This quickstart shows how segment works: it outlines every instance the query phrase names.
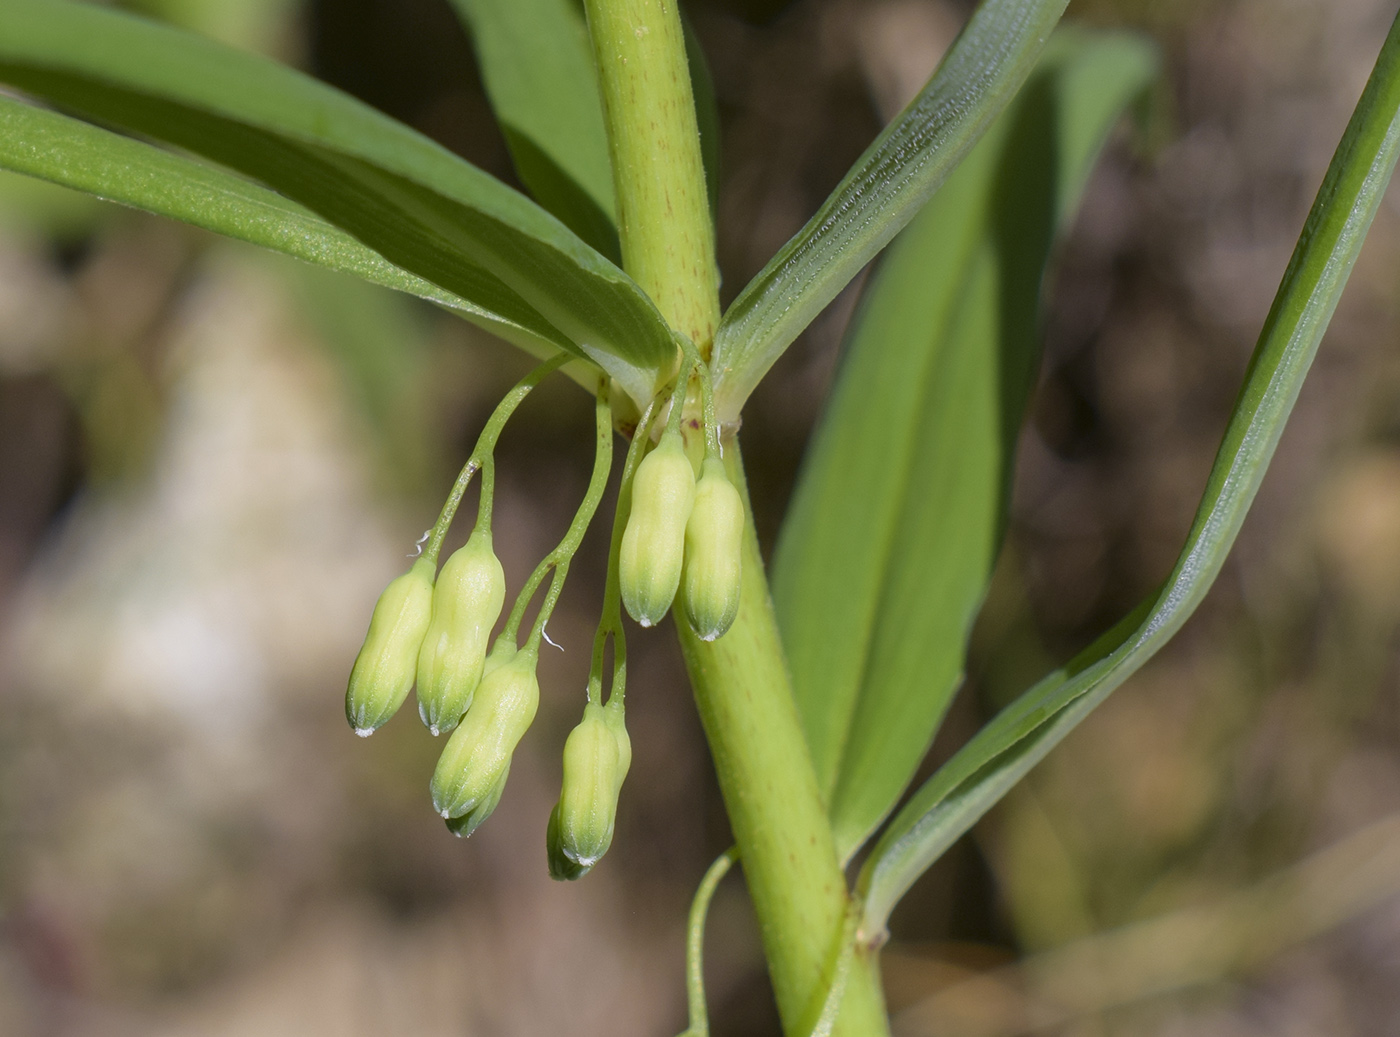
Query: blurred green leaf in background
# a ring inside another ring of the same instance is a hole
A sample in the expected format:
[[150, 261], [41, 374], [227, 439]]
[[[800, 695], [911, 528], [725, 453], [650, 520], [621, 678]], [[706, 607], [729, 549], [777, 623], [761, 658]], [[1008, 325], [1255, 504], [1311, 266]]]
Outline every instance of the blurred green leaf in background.
[[891, 810], [914, 774], [960, 681], [968, 633], [980, 605], [1003, 534], [1016, 439], [1039, 362], [1041, 285], [1056, 235], [1073, 214], [1095, 157], [1122, 112], [1148, 88], [1158, 68], [1151, 46], [1135, 37], [1065, 29], [1055, 36], [1017, 99], [882, 259], [854, 321], [831, 401], [815, 434], [774, 559], [774, 593], [798, 700], [842, 855], [849, 858]]

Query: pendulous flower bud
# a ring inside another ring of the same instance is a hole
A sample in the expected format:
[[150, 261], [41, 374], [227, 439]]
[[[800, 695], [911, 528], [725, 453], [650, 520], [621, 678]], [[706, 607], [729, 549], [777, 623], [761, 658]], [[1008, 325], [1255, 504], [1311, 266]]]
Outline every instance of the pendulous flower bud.
[[417, 690], [420, 716], [434, 735], [451, 731], [468, 708], [482, 677], [489, 637], [502, 609], [505, 589], [504, 571], [493, 551], [490, 533], [477, 529], [464, 545], [450, 556], [439, 574], [432, 595], [432, 618], [417, 658]]
[[744, 507], [739, 492], [728, 479], [721, 461], [714, 457], [706, 457], [685, 534], [684, 605], [690, 626], [703, 641], [713, 641], [728, 630], [738, 613], [741, 581], [741, 551], [744, 526]]
[[550, 874], [556, 879], [575, 879], [587, 873], [607, 851], [612, 840], [619, 792], [631, 761], [630, 740], [625, 729], [621, 704], [606, 706], [590, 703], [586, 706], [583, 719], [568, 736], [563, 753], [563, 781], [560, 799], [551, 816], [547, 840]]
[[473, 702], [444, 747], [430, 785], [434, 808], [445, 818], [459, 818], [487, 802], [503, 782], [514, 750], [533, 720], [539, 702], [539, 687], [536, 675], [537, 653], [529, 648], [511, 653], [509, 659], [489, 670], [476, 691]]
[[493, 813], [502, 796], [509, 772], [509, 762], [506, 768], [486, 797], [468, 812], [458, 817], [446, 819], [445, 823], [449, 831], [460, 838], [468, 837]]
[[346, 696], [346, 717], [358, 736], [367, 736], [387, 721], [403, 703], [413, 685], [419, 648], [430, 623], [434, 565], [425, 558], [420, 558], [406, 573], [391, 581], [375, 605], [367, 635], [353, 665]]
[[665, 432], [656, 448], [639, 464], [633, 480], [631, 508], [619, 556], [619, 575], [623, 602], [630, 616], [645, 628], [659, 622], [669, 609], [680, 581], [685, 544], [685, 530], [695, 497], [695, 476], [678, 432]]

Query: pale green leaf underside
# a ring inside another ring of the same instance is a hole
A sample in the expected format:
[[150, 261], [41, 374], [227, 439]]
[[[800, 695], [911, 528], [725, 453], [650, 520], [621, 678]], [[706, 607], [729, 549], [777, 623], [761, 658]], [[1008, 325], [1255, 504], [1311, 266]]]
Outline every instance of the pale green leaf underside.
[[919, 764], [961, 678], [967, 632], [982, 599], [1000, 538], [1011, 453], [1038, 358], [1037, 314], [1042, 276], [1055, 232], [1072, 211], [1103, 140], [1125, 106], [1149, 84], [1157, 64], [1150, 46], [1134, 37], [1061, 30], [1019, 96], [885, 255], [857, 314], [831, 402], [823, 415], [780, 538], [774, 566], [774, 595], [804, 725], [842, 858], [853, 852], [894, 806]]
[[820, 209], [744, 289], [725, 314], [715, 339], [714, 358], [717, 400], [721, 418], [731, 419], [775, 360], [853, 277], [911, 220], [972, 147], [1024, 82], [1069, 0], [983, 0], [923, 91], [872, 144]]
[[396, 265], [485, 308], [471, 293], [486, 278], [498, 282], [561, 334], [575, 352], [593, 359], [638, 400], [647, 400], [676, 355], [672, 336], [650, 300], [625, 274], [534, 203], [414, 131], [323, 83], [275, 63], [166, 27], [92, 6], [49, 0], [8, 0], [0, 6], [0, 80], [92, 117], [182, 147], [260, 180], [347, 231]]
[[[519, 300], [504, 296], [496, 300], [496, 312], [489, 311], [397, 267], [353, 237], [278, 194], [229, 173], [32, 105], [0, 97], [0, 167], [56, 183], [145, 211], [172, 218], [432, 301], [461, 313], [469, 320], [529, 351], [554, 353], [569, 346], [557, 332], [524, 306], [512, 321], [505, 316]], [[482, 286], [479, 295], [490, 296], [490, 286]]]
[[581, 7], [573, 0], [451, 0], [472, 38], [484, 86], [510, 149], [518, 175], [537, 201], [597, 250], [615, 261], [619, 255], [613, 182], [604, 121], [592, 50]]
[[859, 887], [866, 898], [865, 932], [881, 931], [892, 907], [920, 874], [1116, 687], [1145, 663], [1185, 623], [1217, 576], [1253, 499], [1393, 171], [1400, 144], [1400, 24], [1397, 20], [1324, 180], [1263, 329], [1185, 547], [1163, 589], [1063, 669], [1049, 675], [989, 723], [912, 797], [882, 836], [861, 872]]

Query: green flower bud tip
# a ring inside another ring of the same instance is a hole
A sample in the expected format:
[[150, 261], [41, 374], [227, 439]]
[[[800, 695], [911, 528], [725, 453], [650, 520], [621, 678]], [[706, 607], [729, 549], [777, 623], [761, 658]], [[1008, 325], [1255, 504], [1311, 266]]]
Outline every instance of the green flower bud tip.
[[552, 814], [546, 839], [551, 877], [573, 880], [585, 874], [606, 854], [612, 840], [619, 792], [631, 761], [630, 741], [625, 729], [621, 707], [610, 704], [606, 707], [591, 703], [585, 707], [584, 720], [570, 733], [564, 748], [561, 797]]
[[669, 609], [680, 581], [684, 551], [685, 530], [695, 497], [695, 475], [678, 432], [666, 432], [655, 449], [639, 465], [633, 480], [631, 510], [623, 538], [619, 560], [620, 586], [625, 607], [634, 620], [646, 628], [660, 621]]
[[712, 641], [724, 634], [732, 624], [738, 612], [741, 580], [741, 550], [744, 527], [744, 508], [739, 492], [727, 478], [722, 462], [718, 458], [710, 457], [705, 460], [697, 487], [695, 503], [687, 523], [685, 537], [684, 605], [689, 624], [703, 641]]
[[574, 881], [584, 876], [591, 870], [591, 866], [583, 866], [571, 859], [562, 851], [559, 814], [561, 809], [557, 803], [550, 815], [547, 828], [547, 850], [548, 870], [551, 878], [558, 881]]
[[496, 785], [503, 781], [514, 750], [535, 716], [539, 699], [539, 688], [536, 673], [537, 653], [529, 648], [514, 653], [482, 679], [470, 707], [449, 739], [437, 764], [430, 786], [434, 808], [445, 818], [459, 818], [489, 800]]
[[430, 623], [434, 565], [421, 557], [408, 571], [391, 582], [375, 604], [367, 635], [353, 666], [346, 695], [346, 716], [355, 733], [365, 738], [388, 720], [402, 704], [413, 685], [419, 648]]
[[432, 595], [432, 618], [417, 658], [417, 689], [420, 717], [434, 735], [451, 731], [468, 708], [482, 676], [490, 634], [501, 612], [505, 590], [504, 570], [493, 551], [490, 533], [479, 530], [474, 531], [465, 545], [452, 554], [439, 573]]
[[492, 813], [498, 805], [505, 786], [509, 771], [509, 762], [506, 768], [486, 798], [466, 813], [457, 818], [447, 818], [445, 822], [448, 830], [460, 838], [469, 837]]

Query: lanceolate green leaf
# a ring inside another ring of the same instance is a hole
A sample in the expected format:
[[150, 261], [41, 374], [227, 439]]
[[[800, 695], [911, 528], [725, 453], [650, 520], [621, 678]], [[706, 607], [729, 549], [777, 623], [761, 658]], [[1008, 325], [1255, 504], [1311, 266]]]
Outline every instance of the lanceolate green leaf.
[[1050, 33], [1066, 7], [1068, 0], [984, 0], [922, 92], [873, 143], [819, 210], [744, 289], [726, 313], [715, 339], [716, 393], [721, 418], [732, 419], [764, 373], [799, 334], [871, 258], [909, 222], [972, 147], [1026, 79]]
[[278, 194], [233, 175], [50, 111], [0, 96], [0, 167], [40, 178], [259, 245], [424, 298], [457, 311], [471, 321], [534, 353], [568, 349], [569, 343], [502, 283], [482, 276], [472, 295], [492, 302], [490, 311], [397, 267], [353, 237]]
[[592, 50], [580, 5], [573, 0], [451, 0], [472, 36], [482, 78], [520, 177], [537, 200], [598, 251], [617, 262], [619, 255], [612, 173]]
[[332, 88], [274, 63], [168, 28], [88, 5], [46, 0], [8, 0], [0, 6], [0, 80], [90, 116], [183, 147], [261, 180], [357, 237], [391, 262], [485, 308], [470, 293], [483, 275], [496, 278], [560, 333], [575, 351], [598, 362], [636, 399], [648, 399], [661, 375], [674, 364], [675, 351], [670, 333], [649, 299], [628, 277], [537, 205], [419, 134]]
[[1056, 229], [1071, 212], [1103, 140], [1125, 106], [1148, 85], [1157, 64], [1150, 46], [1134, 37], [1061, 30], [1019, 96], [884, 257], [858, 313], [833, 395], [813, 443], [780, 539], [773, 571], [774, 595], [800, 708], [840, 853], [849, 857], [892, 808], [912, 777], [961, 678], [966, 635], [983, 596], [1000, 538], [1012, 451], [1038, 358], [1037, 316], [1042, 276]]
[[1391, 29], [1374, 70], [1321, 187], [1266, 321], [1183, 552], [1162, 590], [1064, 668], [1049, 675], [999, 715], [930, 779], [890, 823], [863, 869], [858, 886], [866, 898], [864, 931], [870, 936], [882, 930], [891, 908], [921, 873], [1116, 687], [1146, 662], [1186, 621], [1215, 579], [1246, 515], [1389, 180], [1400, 149], [1400, 18]]

